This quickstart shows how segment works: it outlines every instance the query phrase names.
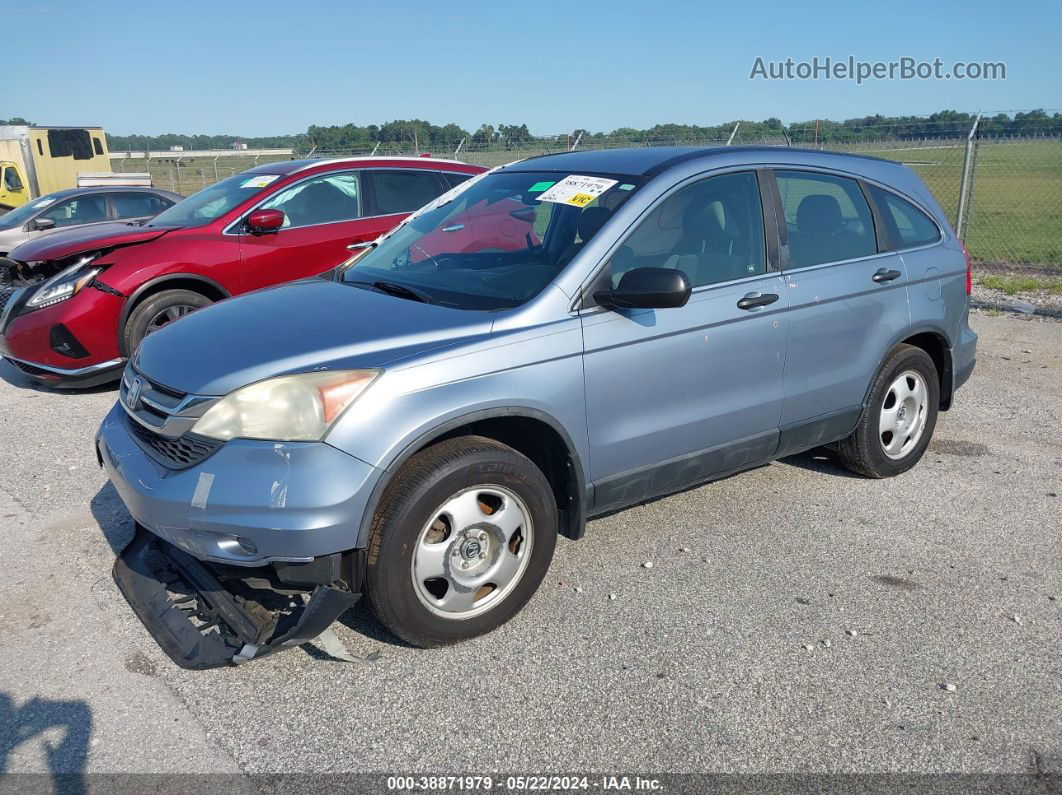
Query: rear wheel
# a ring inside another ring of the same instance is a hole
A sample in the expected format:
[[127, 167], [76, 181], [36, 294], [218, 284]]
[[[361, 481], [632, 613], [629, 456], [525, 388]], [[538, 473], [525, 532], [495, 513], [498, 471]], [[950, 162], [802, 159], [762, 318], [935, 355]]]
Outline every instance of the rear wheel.
[[177, 319], [212, 303], [209, 299], [198, 293], [188, 290], [166, 290], [150, 296], [137, 305], [129, 316], [125, 324], [123, 341], [127, 355], [132, 355], [145, 337]]
[[885, 358], [873, 382], [867, 407], [854, 432], [836, 445], [839, 459], [848, 468], [870, 477], [881, 478], [897, 475], [910, 469], [920, 460], [931, 439], [938, 415], [939, 399], [939, 377], [931, 357], [922, 349], [905, 344], [898, 346]]
[[549, 482], [531, 461], [513, 449], [484, 437], [468, 436], [442, 442], [414, 455], [389, 485], [373, 523], [368, 556], [367, 596], [379, 619], [397, 636], [417, 646], [430, 647], [458, 642], [491, 631], [513, 617], [529, 600], [547, 572], [557, 537], [556, 505]]

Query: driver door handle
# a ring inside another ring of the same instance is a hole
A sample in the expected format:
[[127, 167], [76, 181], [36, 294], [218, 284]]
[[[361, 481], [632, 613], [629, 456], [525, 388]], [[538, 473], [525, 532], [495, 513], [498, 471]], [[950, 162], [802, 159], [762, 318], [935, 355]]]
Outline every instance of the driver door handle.
[[779, 295], [769, 293], [763, 294], [756, 292], [752, 292], [747, 294], [737, 302], [736, 306], [740, 309], [751, 311], [771, 304], [778, 300]]
[[877, 270], [872, 277], [873, 281], [877, 283], [884, 283], [892, 281], [900, 277], [902, 272], [892, 269], [880, 268], [882, 269]]

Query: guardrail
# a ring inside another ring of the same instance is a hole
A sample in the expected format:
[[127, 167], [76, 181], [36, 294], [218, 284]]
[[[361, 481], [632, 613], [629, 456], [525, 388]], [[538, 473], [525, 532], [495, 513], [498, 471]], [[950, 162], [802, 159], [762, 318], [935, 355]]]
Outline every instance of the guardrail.
[[241, 149], [205, 150], [173, 150], [109, 152], [110, 160], [143, 159], [207, 158], [236, 156], [245, 157], [265, 157], [290, 156], [295, 152], [292, 148], [270, 148], [266, 149]]

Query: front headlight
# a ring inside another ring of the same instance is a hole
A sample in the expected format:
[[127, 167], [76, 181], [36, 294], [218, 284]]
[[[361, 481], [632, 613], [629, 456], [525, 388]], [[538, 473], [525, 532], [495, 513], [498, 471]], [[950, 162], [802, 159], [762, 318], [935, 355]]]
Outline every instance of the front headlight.
[[380, 370], [351, 370], [347, 371], [326, 371], [271, 378], [236, 390], [215, 404], [196, 422], [191, 432], [221, 440], [227, 440], [239, 437], [275, 441], [319, 441], [333, 423], [369, 386], [380, 374]]
[[94, 253], [82, 257], [76, 262], [44, 282], [26, 302], [24, 306], [24, 312], [41, 308], [55, 304], [70, 298], [86, 286], [103, 269], [99, 267], [88, 267], [100, 254]]

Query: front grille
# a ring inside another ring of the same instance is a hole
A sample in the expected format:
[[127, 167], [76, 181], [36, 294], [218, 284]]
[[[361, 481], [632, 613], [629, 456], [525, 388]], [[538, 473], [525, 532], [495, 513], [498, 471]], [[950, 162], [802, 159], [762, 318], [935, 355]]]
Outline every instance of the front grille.
[[13, 359], [7, 359], [13, 364], [22, 371], [27, 374], [34, 376], [49, 375], [48, 371], [37, 367], [30, 364]]
[[132, 434], [142, 448], [157, 461], [165, 466], [175, 469], [182, 469], [190, 467], [204, 460], [222, 446], [224, 442], [188, 433], [176, 439], [166, 438], [145, 427], [130, 417], [126, 417]]

